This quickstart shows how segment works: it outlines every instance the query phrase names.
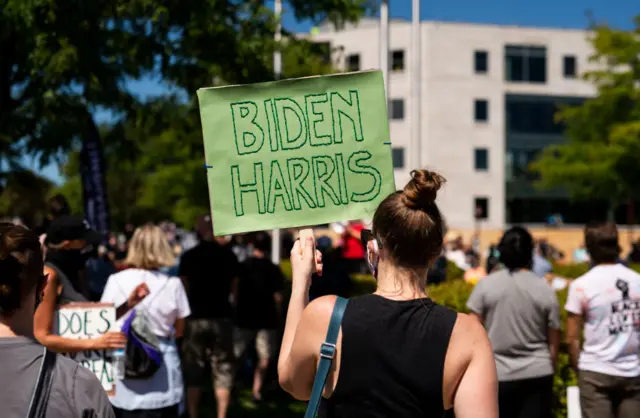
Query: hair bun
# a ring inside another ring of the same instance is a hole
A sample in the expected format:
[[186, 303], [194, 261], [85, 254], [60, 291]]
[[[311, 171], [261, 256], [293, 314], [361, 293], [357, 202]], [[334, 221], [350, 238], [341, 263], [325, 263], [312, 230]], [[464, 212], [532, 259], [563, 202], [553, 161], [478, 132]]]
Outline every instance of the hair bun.
[[437, 192], [446, 181], [440, 174], [428, 170], [423, 169], [410, 171], [412, 178], [403, 189], [403, 199], [406, 206], [411, 209], [422, 209], [432, 205], [435, 201], [437, 196]]

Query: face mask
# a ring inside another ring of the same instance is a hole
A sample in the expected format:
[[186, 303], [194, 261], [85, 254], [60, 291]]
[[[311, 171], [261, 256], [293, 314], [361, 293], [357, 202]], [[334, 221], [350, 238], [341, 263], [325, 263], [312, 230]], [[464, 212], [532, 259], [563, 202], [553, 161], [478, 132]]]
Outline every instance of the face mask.
[[61, 269], [68, 275], [75, 276], [79, 271], [84, 269], [87, 261], [91, 254], [82, 250], [74, 249], [72, 250], [49, 250], [47, 256], [48, 260], [52, 262]]
[[368, 264], [374, 279], [377, 279], [377, 272], [379, 257], [379, 249], [377, 241], [374, 238], [367, 246], [367, 262]]

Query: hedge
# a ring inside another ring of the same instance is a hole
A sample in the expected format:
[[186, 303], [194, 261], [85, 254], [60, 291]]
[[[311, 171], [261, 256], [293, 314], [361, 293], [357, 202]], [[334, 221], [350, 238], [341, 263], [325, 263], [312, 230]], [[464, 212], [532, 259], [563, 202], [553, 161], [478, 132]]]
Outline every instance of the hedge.
[[[458, 312], [468, 313], [466, 302], [474, 286], [462, 281], [463, 271], [449, 261], [447, 272], [447, 281], [437, 285], [429, 285], [427, 293], [431, 299]], [[577, 385], [577, 378], [570, 365], [568, 351], [563, 337], [560, 349], [554, 381], [554, 394], [553, 413], [555, 418], [567, 418], [567, 404], [566, 395], [567, 387]], [[375, 280], [369, 275], [352, 275], [353, 285], [353, 296], [375, 292], [376, 287]], [[588, 264], [570, 264], [564, 265], [556, 264], [553, 272], [562, 278], [573, 279], [587, 272], [589, 268]], [[562, 332], [564, 337], [564, 329], [567, 313], [563, 308], [567, 297], [567, 289], [557, 292], [559, 304], [561, 308]], [[291, 268], [288, 260], [282, 262], [281, 267], [286, 277], [291, 278]], [[640, 265], [631, 265], [633, 269], [640, 272]]]

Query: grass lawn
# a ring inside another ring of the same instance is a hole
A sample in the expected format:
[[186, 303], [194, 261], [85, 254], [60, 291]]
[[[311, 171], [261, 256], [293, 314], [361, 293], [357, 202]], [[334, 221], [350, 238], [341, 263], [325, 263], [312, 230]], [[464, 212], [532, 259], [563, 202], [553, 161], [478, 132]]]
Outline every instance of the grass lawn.
[[[296, 401], [289, 395], [280, 391], [265, 395], [265, 399], [261, 402], [257, 404], [253, 402], [250, 389], [243, 388], [238, 390], [232, 403], [229, 410], [228, 418], [298, 418], [303, 417], [306, 409], [306, 403]], [[208, 392], [203, 391], [202, 404], [200, 414], [201, 418], [216, 418], [215, 400], [210, 389]]]

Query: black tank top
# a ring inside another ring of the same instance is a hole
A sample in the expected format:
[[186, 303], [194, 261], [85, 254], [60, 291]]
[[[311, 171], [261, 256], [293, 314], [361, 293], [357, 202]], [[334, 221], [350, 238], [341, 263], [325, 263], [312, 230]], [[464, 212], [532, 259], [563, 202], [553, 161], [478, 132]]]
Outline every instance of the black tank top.
[[457, 316], [456, 312], [437, 304], [428, 298], [404, 301], [395, 301], [375, 295], [367, 295], [351, 299], [344, 315], [342, 325], [342, 349], [338, 382], [331, 398], [322, 402], [319, 417], [328, 418], [440, 418], [444, 415], [443, 396], [443, 375], [445, 358], [450, 338]]

